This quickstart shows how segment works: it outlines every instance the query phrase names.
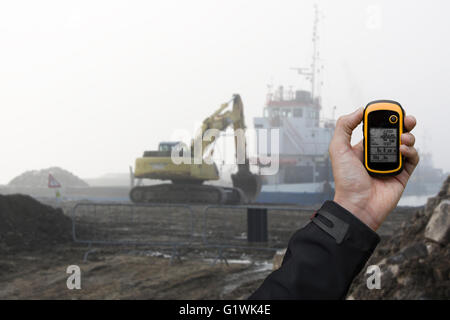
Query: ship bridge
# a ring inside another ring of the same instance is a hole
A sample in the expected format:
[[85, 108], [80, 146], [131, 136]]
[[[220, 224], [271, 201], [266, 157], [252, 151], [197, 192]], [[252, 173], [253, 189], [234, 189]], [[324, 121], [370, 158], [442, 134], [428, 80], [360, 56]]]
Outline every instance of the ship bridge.
[[[288, 92], [287, 96], [285, 99], [281, 86], [277, 94], [273, 95], [269, 95], [264, 110], [263, 116], [254, 118], [254, 125], [256, 129], [279, 129], [279, 151], [280, 155], [287, 155], [322, 156], [327, 153], [328, 145], [334, 130], [334, 125], [331, 123], [324, 123], [321, 127], [320, 115], [321, 105], [318, 98], [313, 100], [309, 91], [298, 90], [293, 94]], [[271, 150], [269, 144], [267, 150]]]
[[329, 143], [334, 132], [334, 123], [321, 121], [320, 117], [321, 105], [319, 98], [313, 99], [309, 91], [302, 90], [283, 92], [283, 87], [279, 87], [275, 94], [268, 94], [262, 117], [253, 118], [255, 129], [267, 129], [267, 135], [257, 134], [257, 152], [259, 157], [263, 158], [272, 150], [271, 141], [265, 137], [271, 137], [271, 130], [279, 129], [279, 140], [272, 143], [278, 143], [279, 173], [272, 177], [267, 177], [267, 183], [277, 184], [326, 181], [331, 180], [329, 167], [328, 150]]

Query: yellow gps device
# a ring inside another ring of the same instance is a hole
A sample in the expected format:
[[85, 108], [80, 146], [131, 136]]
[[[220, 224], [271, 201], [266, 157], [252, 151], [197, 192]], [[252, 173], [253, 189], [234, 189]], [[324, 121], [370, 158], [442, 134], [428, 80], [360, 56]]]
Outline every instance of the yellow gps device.
[[369, 103], [364, 110], [363, 121], [364, 147], [364, 165], [370, 175], [397, 175], [402, 171], [404, 160], [400, 152], [401, 139], [401, 135], [404, 131], [404, 111], [402, 107], [398, 102], [389, 100], [378, 100]]

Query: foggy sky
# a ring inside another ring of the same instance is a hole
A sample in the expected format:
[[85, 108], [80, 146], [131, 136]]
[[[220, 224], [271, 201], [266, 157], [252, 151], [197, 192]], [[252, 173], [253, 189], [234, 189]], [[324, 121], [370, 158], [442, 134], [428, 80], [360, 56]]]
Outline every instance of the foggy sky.
[[[175, 129], [193, 130], [196, 124], [237, 93], [242, 95], [248, 125], [252, 126], [252, 117], [261, 116], [268, 84], [308, 88], [305, 83], [289, 68], [308, 66], [311, 60], [311, 36], [314, 1], [252, 1], [246, 0], [206, 1], [34, 1], [0, 1], [0, 148], [0, 184], [8, 183], [10, 179], [26, 170], [60, 166], [82, 177], [94, 177], [110, 172], [124, 172], [144, 150], [155, 149], [159, 141], [169, 141]], [[324, 67], [323, 116], [331, 117], [332, 106], [337, 106], [336, 117], [364, 106], [372, 99], [394, 99], [419, 120], [415, 132], [418, 148], [433, 153], [435, 165], [450, 172], [450, 150], [448, 146], [450, 57], [448, 1], [343, 1], [317, 1], [322, 13], [322, 20], [319, 26], [321, 55]], [[371, 22], [374, 7], [381, 12], [379, 24]], [[361, 137], [361, 130], [357, 130], [356, 139]]]

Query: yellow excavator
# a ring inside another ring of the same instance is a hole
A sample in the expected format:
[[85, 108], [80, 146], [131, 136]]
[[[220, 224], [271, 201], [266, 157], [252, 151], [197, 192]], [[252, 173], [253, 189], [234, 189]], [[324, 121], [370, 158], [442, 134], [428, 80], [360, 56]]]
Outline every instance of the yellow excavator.
[[[137, 158], [135, 163], [134, 178], [142, 179], [170, 180], [171, 183], [133, 187], [130, 192], [130, 199], [136, 203], [188, 203], [211, 204], [242, 204], [252, 202], [261, 190], [261, 176], [251, 173], [246, 147], [245, 134], [245, 125], [242, 99], [236, 93], [231, 100], [221, 105], [219, 109], [203, 121], [201, 128], [189, 147], [180, 142], [161, 142], [157, 151], [145, 151], [143, 157]], [[219, 180], [219, 172], [215, 163], [211, 161], [207, 161], [214, 151], [214, 143], [218, 137], [210, 132], [221, 132], [225, 130], [232, 125], [235, 135], [235, 149], [238, 169], [236, 174], [231, 175], [233, 187], [226, 187], [202, 184], [206, 181]], [[232, 110], [226, 110], [232, 102]]]

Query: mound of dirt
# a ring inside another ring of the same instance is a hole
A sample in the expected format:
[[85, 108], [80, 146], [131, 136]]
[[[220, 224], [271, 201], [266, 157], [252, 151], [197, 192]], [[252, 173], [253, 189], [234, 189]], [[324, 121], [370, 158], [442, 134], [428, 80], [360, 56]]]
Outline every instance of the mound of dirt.
[[71, 241], [71, 222], [70, 218], [64, 215], [61, 209], [57, 209], [43, 204], [28, 196], [16, 194], [18, 195], [7, 195], [9, 196], [0, 195], [0, 252], [18, 248], [25, 248], [34, 249], [44, 245], [48, 245]]
[[[422, 209], [418, 210], [411, 221], [403, 224], [401, 228], [391, 237], [380, 244], [368, 262], [362, 273], [356, 278], [349, 292], [349, 298], [353, 299], [450, 299], [450, 249], [449, 245], [450, 227], [449, 211], [450, 197], [450, 175], [437, 196], [429, 199], [426, 206]], [[365, 271], [369, 265], [379, 265], [381, 272], [381, 289], [368, 290], [366, 282], [367, 276]]]
[[48, 188], [48, 177], [51, 173], [55, 179], [64, 187], [89, 187], [89, 185], [84, 181], [70, 172], [61, 168], [57, 167], [46, 168], [48, 169], [27, 171], [16, 177], [9, 182], [8, 186], [13, 187], [40, 188]]

